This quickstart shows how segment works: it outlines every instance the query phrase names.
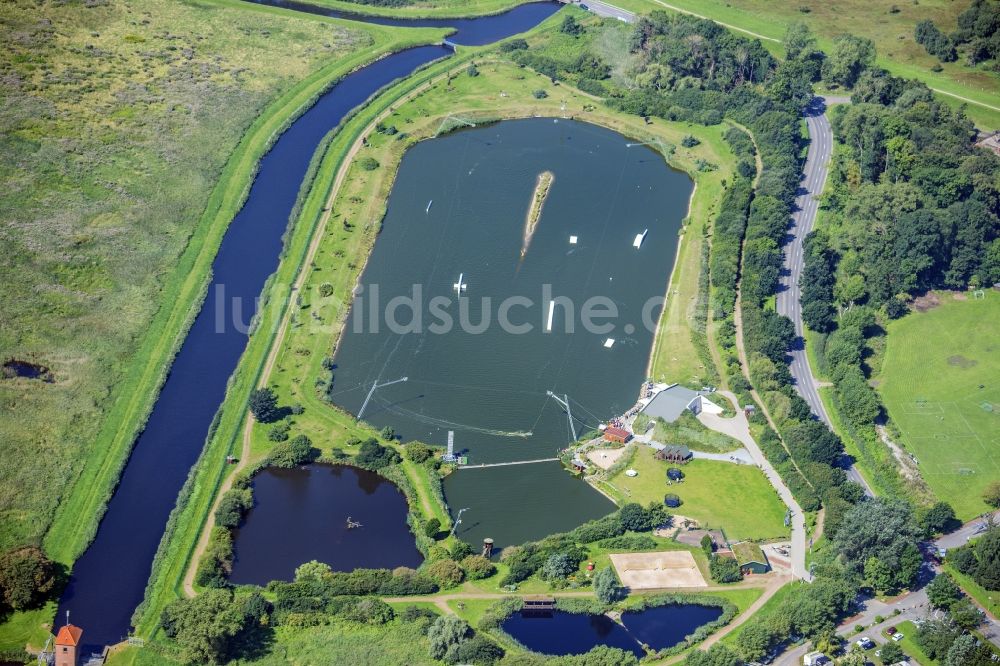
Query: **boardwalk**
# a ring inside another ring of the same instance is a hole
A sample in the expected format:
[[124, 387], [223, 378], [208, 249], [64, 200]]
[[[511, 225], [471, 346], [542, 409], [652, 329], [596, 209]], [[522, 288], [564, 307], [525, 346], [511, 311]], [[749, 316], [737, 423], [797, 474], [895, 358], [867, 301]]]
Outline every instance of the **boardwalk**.
[[550, 458], [527, 460], [503, 462], [486, 464], [466, 465], [462, 465], [456, 468], [458, 469], [479, 469], [486, 468], [529, 464], [560, 461], [557, 457]]

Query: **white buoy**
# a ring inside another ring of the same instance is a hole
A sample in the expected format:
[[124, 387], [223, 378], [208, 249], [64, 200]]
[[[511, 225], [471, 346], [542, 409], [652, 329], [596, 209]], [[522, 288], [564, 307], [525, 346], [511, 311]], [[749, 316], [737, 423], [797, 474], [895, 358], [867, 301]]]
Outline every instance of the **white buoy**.
[[569, 238], [569, 243], [574, 245], [577, 244], [578, 240], [578, 236], [572, 234]]
[[603, 346], [606, 348], [610, 348], [614, 345], [615, 341], [613, 338], [607, 338], [604, 343]]

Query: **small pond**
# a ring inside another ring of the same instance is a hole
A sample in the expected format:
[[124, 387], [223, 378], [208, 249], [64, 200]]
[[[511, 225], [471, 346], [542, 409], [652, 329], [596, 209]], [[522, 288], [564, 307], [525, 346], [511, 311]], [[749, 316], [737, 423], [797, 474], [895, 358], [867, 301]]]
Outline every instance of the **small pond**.
[[0, 369], [0, 377], [10, 379], [18, 377], [32, 379], [37, 379], [48, 382], [53, 382], [52, 373], [48, 368], [38, 364], [15, 359], [12, 359], [5, 362]]
[[531, 650], [539, 653], [558, 656], [585, 653], [599, 645], [624, 649], [640, 657], [646, 654], [642, 646], [643, 642], [655, 650], [666, 649], [679, 643], [699, 627], [720, 617], [722, 612], [721, 608], [691, 604], [675, 604], [633, 612], [627, 612], [622, 615], [622, 624], [617, 623], [605, 615], [577, 614], [560, 611], [542, 614], [514, 613], [502, 623], [502, 629]]
[[[350, 571], [360, 567], [373, 568], [418, 567], [423, 560], [406, 521], [408, 508], [404, 494], [391, 482], [370, 471], [342, 465], [315, 464], [291, 469], [269, 468], [258, 474], [253, 481], [255, 505], [246, 515], [243, 525], [234, 532], [234, 565], [230, 580], [236, 584], [265, 584], [272, 580], [292, 580], [296, 566], [315, 559], [327, 563], [336, 571]], [[360, 523], [360, 527], [348, 528], [348, 519]]]

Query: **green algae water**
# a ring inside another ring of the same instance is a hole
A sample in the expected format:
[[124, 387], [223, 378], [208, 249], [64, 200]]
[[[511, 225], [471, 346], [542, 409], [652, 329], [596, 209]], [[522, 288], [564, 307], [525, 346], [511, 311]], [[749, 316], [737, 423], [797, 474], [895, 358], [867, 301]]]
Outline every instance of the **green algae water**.
[[[534, 118], [464, 130], [415, 145], [404, 157], [392, 191], [382, 229], [365, 270], [334, 363], [331, 399], [341, 406], [379, 427], [391, 426], [402, 439], [445, 445], [452, 430], [456, 452], [466, 456], [470, 465], [552, 458], [573, 439], [633, 406], [640, 390], [692, 187], [689, 177], [668, 167], [661, 156], [613, 131], [568, 119]], [[490, 535], [500, 547], [566, 529], [614, 510], [610, 501], [561, 469], [557, 462], [457, 470], [444, 484], [451, 511], [468, 507], [458, 534], [473, 544]], [[554, 174], [540, 218], [523, 256], [526, 217], [540, 172]], [[404, 377], [408, 380], [376, 389], [365, 403], [374, 382], [387, 383]], [[570, 414], [548, 391], [569, 404]]]

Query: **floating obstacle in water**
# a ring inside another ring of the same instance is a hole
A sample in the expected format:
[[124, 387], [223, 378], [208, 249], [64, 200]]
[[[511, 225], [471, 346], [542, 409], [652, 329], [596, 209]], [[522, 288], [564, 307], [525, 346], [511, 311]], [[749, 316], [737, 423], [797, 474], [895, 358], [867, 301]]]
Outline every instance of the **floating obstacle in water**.
[[464, 273], [460, 273], [460, 275], [457, 283], [453, 284], [453, 288], [460, 297], [467, 289], [467, 284], [464, 280]]
[[362, 527], [362, 523], [355, 521], [349, 516], [347, 518], [347, 529], [353, 529]]
[[429, 213], [429, 209], [430, 210], [433, 203], [433, 199], [431, 199], [428, 203], [426, 209], [425, 208], [425, 213]]
[[633, 242], [633, 247], [639, 250], [648, 232], [648, 227], [641, 234], [637, 234]]

